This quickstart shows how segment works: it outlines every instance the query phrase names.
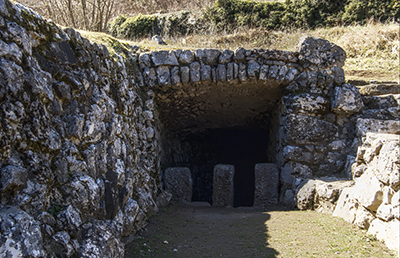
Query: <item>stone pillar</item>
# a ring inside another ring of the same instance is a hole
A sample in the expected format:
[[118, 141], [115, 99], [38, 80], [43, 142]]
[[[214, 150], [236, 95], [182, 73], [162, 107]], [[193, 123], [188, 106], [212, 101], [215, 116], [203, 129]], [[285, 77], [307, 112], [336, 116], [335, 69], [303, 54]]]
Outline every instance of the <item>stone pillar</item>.
[[234, 177], [235, 169], [233, 165], [225, 165], [219, 164], [214, 167], [213, 182], [213, 206], [233, 206], [234, 194], [234, 180], [233, 182]]
[[254, 207], [263, 207], [271, 205], [277, 205], [278, 203], [279, 195], [278, 191], [279, 187], [279, 172], [278, 168], [276, 164], [268, 163], [260, 163], [255, 165], [255, 186], [254, 203]]
[[172, 199], [179, 202], [191, 202], [192, 194], [192, 181], [191, 172], [189, 168], [185, 167], [170, 167], [165, 170], [164, 181], [167, 192], [168, 190], [172, 195]]

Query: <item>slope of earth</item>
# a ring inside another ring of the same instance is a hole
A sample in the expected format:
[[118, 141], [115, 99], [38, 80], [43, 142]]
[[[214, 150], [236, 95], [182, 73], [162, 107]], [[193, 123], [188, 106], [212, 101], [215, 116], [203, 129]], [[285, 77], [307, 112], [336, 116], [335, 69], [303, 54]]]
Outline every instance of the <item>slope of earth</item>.
[[365, 232], [357, 229], [343, 220], [329, 215], [308, 211], [290, 211], [280, 207], [275, 207], [267, 211], [258, 211], [251, 208], [228, 208], [208, 207], [200, 205], [171, 205], [157, 215], [150, 219], [148, 226], [137, 234], [126, 238], [126, 258], [139, 257], [241, 257], [358, 257], [395, 257], [394, 253], [385, 247], [383, 243], [366, 236]]

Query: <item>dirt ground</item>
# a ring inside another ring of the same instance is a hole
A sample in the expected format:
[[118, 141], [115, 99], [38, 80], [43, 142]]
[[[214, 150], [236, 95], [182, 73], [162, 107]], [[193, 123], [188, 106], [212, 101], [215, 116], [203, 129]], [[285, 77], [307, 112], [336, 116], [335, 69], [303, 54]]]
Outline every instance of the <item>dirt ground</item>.
[[229, 208], [211, 207], [203, 203], [187, 205], [171, 205], [150, 219], [145, 229], [125, 239], [126, 245], [125, 258], [138, 257], [227, 257], [233, 258], [252, 257], [380, 257], [395, 257], [395, 253], [387, 249], [384, 244], [371, 237], [366, 237], [366, 232], [358, 229], [341, 219], [335, 218], [330, 215], [307, 211], [288, 210], [282, 207], [273, 207], [265, 211], [255, 210], [250, 207]]

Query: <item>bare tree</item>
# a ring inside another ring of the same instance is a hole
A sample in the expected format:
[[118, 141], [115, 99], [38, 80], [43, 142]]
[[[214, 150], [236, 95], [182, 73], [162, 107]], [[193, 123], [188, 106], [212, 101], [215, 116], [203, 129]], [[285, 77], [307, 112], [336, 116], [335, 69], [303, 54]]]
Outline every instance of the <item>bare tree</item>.
[[51, 19], [56, 23], [66, 26], [70, 26], [75, 28], [88, 30], [91, 31], [106, 31], [107, 24], [114, 15], [115, 0], [41, 0], [37, 1], [29, 0], [20, 0], [21, 3], [33, 9], [38, 12], [43, 16]]

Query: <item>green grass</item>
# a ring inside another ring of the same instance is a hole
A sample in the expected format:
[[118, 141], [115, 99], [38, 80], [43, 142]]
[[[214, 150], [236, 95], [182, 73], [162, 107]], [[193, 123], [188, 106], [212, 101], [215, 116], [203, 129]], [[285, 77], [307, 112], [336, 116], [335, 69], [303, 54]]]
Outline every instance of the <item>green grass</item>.
[[373, 257], [385, 258], [390, 257], [395, 257], [395, 253], [386, 248], [384, 244], [373, 237], [367, 236], [365, 232], [339, 218], [334, 217], [330, 215], [309, 211], [272, 210], [267, 212], [248, 210], [218, 208], [212, 207], [206, 208], [182, 206], [170, 206], [167, 210], [150, 219], [148, 227], [137, 235], [131, 237], [126, 246], [126, 257], [228, 257], [232, 258], [239, 257]]

